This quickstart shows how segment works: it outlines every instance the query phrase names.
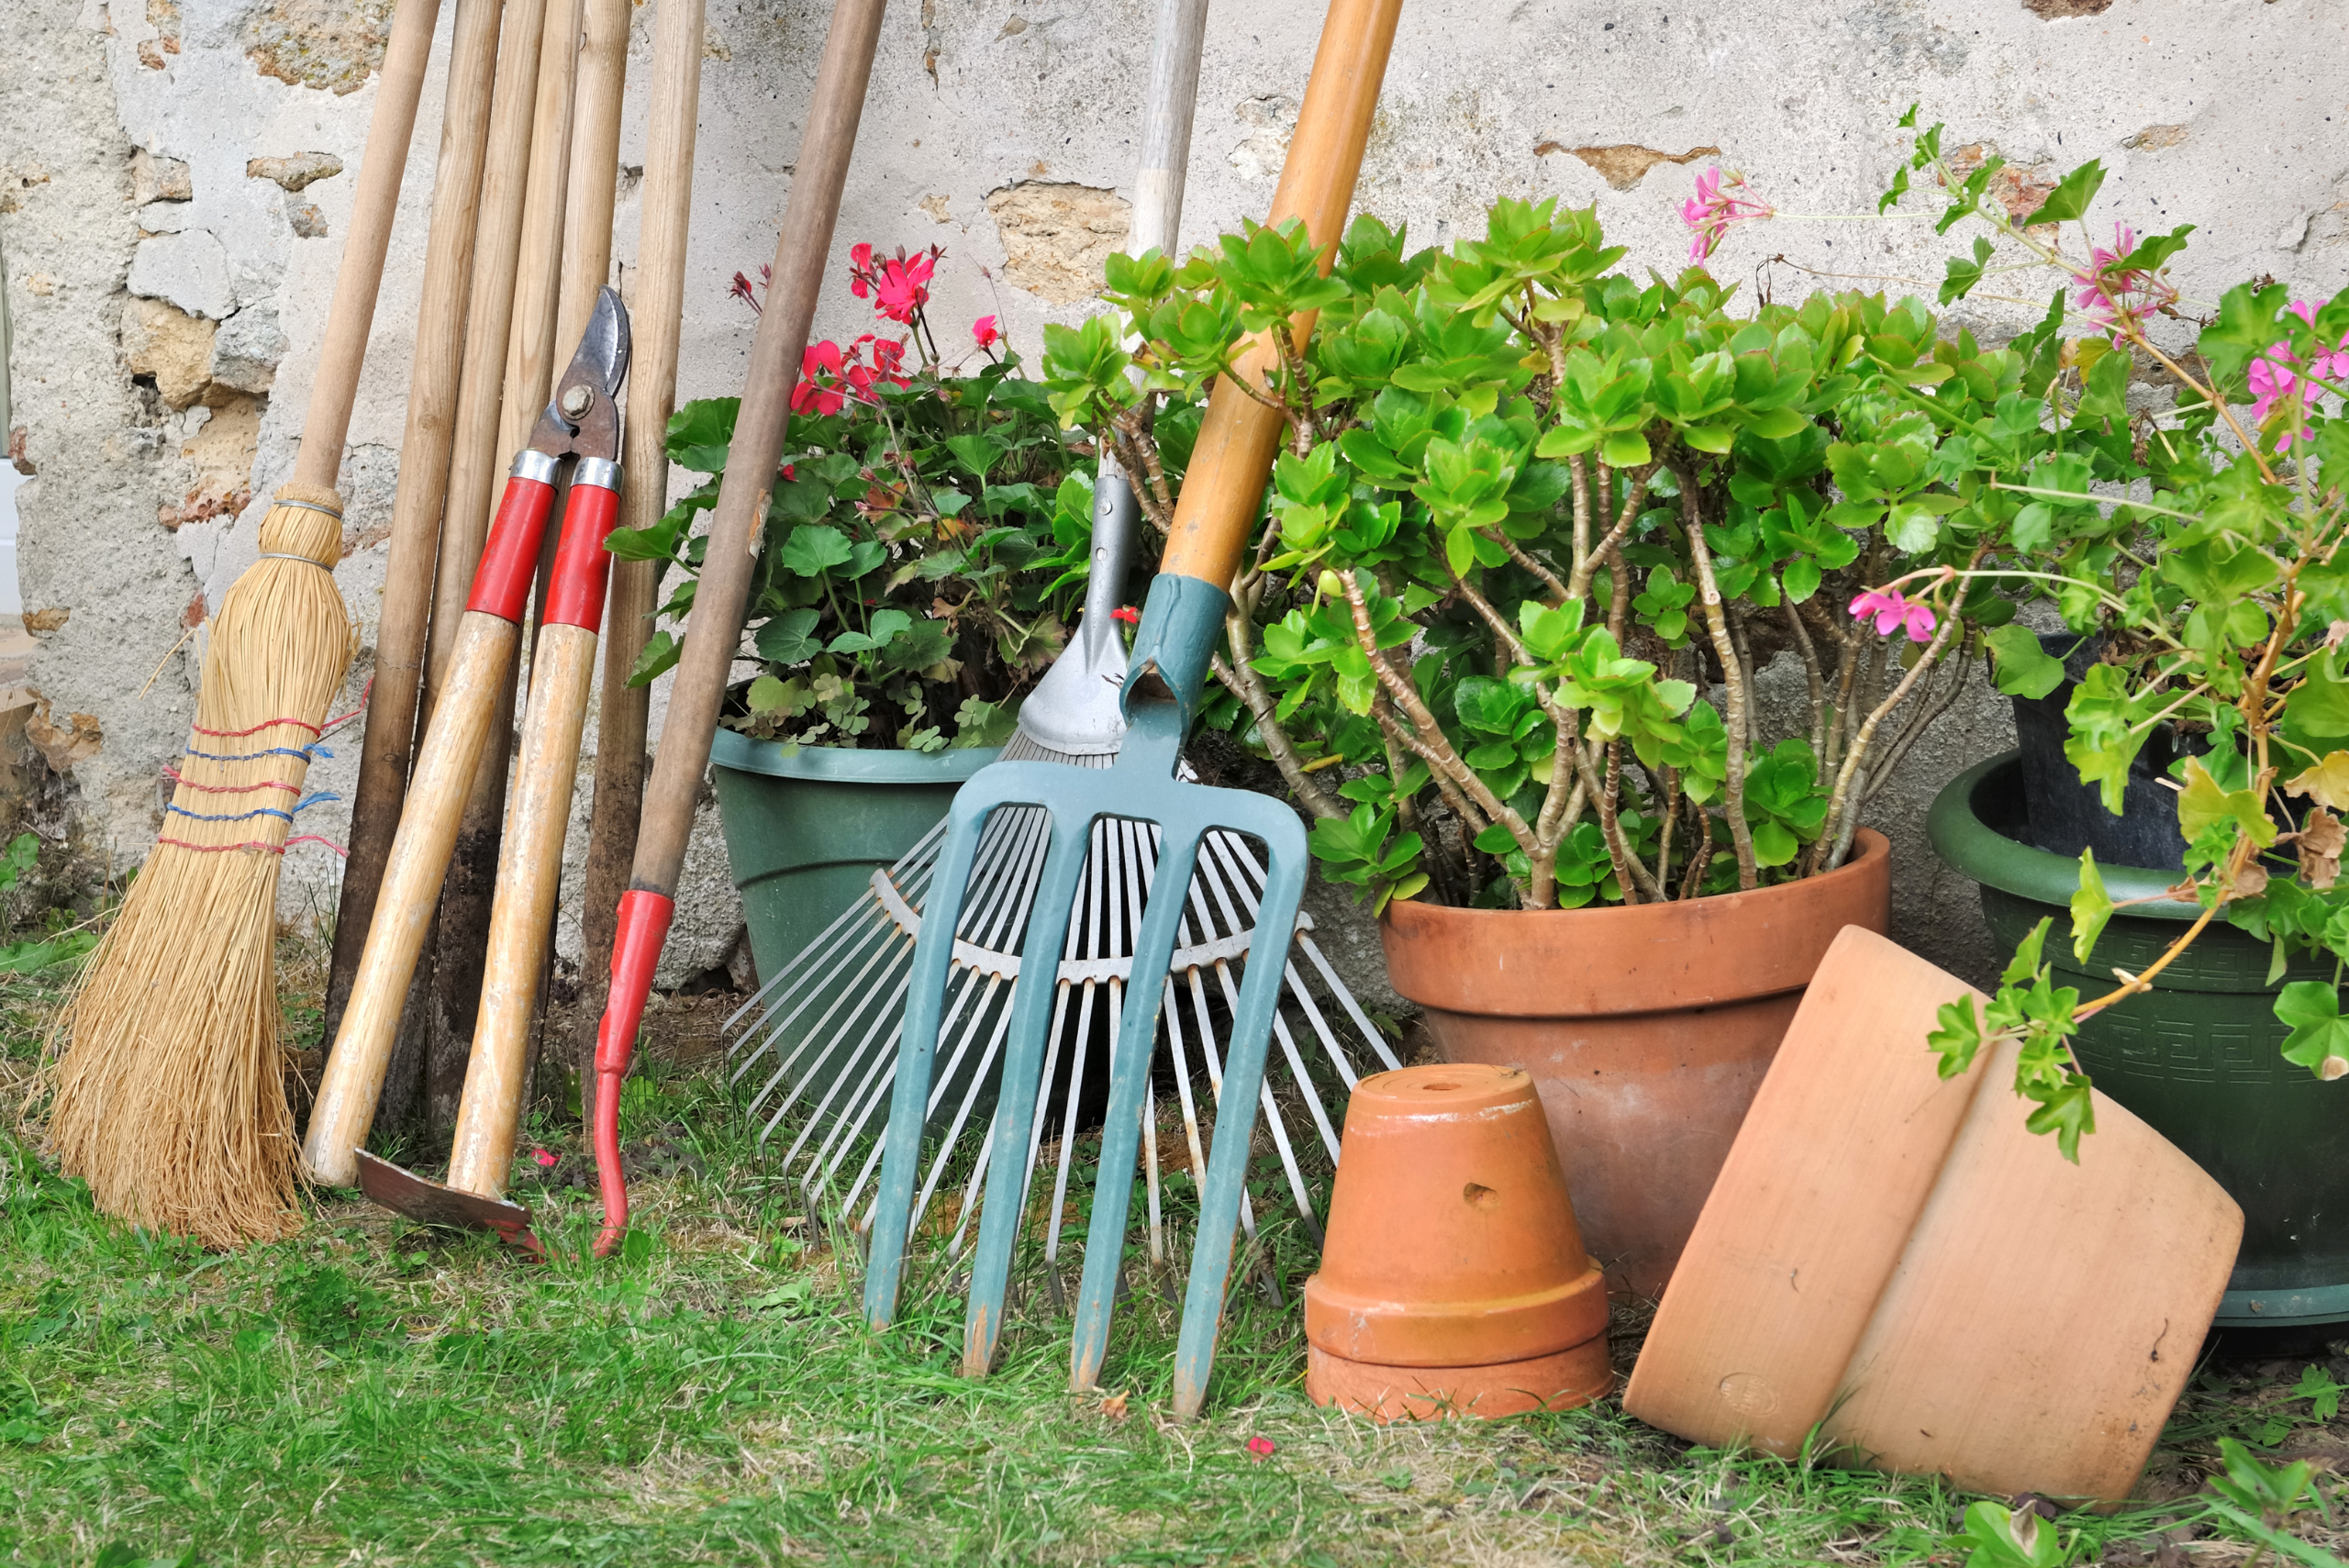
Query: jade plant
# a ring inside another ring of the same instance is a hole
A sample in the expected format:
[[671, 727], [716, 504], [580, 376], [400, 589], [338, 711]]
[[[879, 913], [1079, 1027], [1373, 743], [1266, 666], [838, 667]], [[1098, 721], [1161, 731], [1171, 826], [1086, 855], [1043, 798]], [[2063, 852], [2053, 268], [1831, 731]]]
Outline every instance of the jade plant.
[[[1863, 591], [1917, 570], [1968, 565], [1974, 551], [1920, 391], [1961, 376], [1988, 399], [2021, 381], [2029, 353], [1947, 341], [1922, 304], [1850, 293], [1746, 307], [1700, 267], [1670, 278], [1629, 276], [1591, 212], [1504, 199], [1480, 238], [1413, 253], [1403, 230], [1364, 216], [1322, 257], [1299, 227], [1250, 227], [1185, 260], [1110, 258], [1108, 316], [1046, 332], [1045, 376], [1056, 411], [1109, 443], [1161, 529], [1175, 506], [1161, 404], [1197, 399], [1217, 378], [1278, 412], [1285, 430], [1257, 541], [1240, 575], [1215, 672], [1238, 738], [1273, 763], [1314, 823], [1313, 853], [1378, 907], [1397, 897], [1525, 910], [1682, 900], [1820, 875], [1845, 861], [1867, 803], [1965, 676], [1982, 617], [2012, 613], [1991, 588], [1932, 612]], [[1273, 370], [1252, 383], [1233, 373], [1247, 342], [1297, 317]]]
[[[1968, 224], [1977, 236], [1947, 267], [1942, 303], [1965, 298], [1993, 279], [2053, 272], [2058, 284], [2039, 325], [1998, 351], [1934, 349], [1928, 374], [1880, 380], [1878, 389], [1911, 414], [1908, 467], [1927, 481], [1936, 543], [1896, 572], [1871, 572], [1870, 606], [1925, 626], [1959, 609], [1981, 621], [2001, 690], [2038, 697], [2056, 690], [2065, 670], [2029, 630], [1977, 614], [1986, 590], [2044, 604], [2097, 652], [2067, 705], [2066, 758], [2118, 814], [2132, 763], [2156, 727], [2169, 725], [2195, 739], [2171, 771], [2186, 874], [2169, 895], [2201, 910], [2154, 962], [2090, 999], [2052, 983], [2043, 921], [2021, 943], [1987, 1009], [1964, 997], [1946, 1006], [1932, 1041], [1945, 1076], [1963, 1072], [1987, 1045], [2017, 1042], [2016, 1090], [2034, 1104], [2029, 1126], [2057, 1137], [2067, 1158], [2094, 1126], [2090, 1084], [2066, 1044], [2081, 1020], [2141, 992], [2220, 919], [2274, 945], [2273, 984], [2298, 955], [2331, 955], [2332, 979], [2283, 984], [2274, 1000], [2286, 1057], [2328, 1081], [2349, 1073], [2349, 1021], [2340, 1015], [2338, 980], [2349, 955], [2349, 889], [2339, 866], [2349, 831], [2349, 427], [2336, 401], [2349, 386], [2349, 293], [2310, 302], [2268, 281], [2241, 283], [2210, 302], [2183, 297], [2168, 272], [2191, 228], [2142, 236], [2116, 224], [2107, 243], [2085, 221], [2104, 173], [2093, 161], [2062, 176], [2032, 207], [2013, 211], [1992, 195], [1998, 160], [1963, 169], [1942, 149], [1940, 126], [1921, 131], [1883, 206], [1888, 210], [1929, 182], [1942, 192], [1941, 230]], [[2091, 852], [2084, 853], [2069, 925], [2076, 959], [2086, 963], [2114, 907]], [[1744, 211], [1690, 214], [1733, 222], [1769, 215], [1752, 199]], [[2140, 379], [2172, 390], [2168, 403], [2131, 393]], [[1834, 470], [1847, 497], [1855, 474]]]
[[[877, 327], [844, 347], [828, 340], [807, 349], [781, 472], [771, 493], [745, 636], [760, 672], [733, 693], [723, 723], [755, 738], [836, 747], [928, 751], [998, 744], [1009, 737], [1019, 699], [1065, 641], [1064, 614], [1081, 590], [1089, 553], [1091, 450], [1062, 429], [1040, 385], [1026, 376], [990, 316], [977, 320], [963, 363], [944, 361], [927, 317], [937, 250], [880, 258], [862, 244], [852, 250], [851, 292], [873, 303]], [[677, 624], [690, 613], [706, 538], [696, 518], [715, 505], [740, 399], [689, 402], [673, 417], [666, 440], [671, 461], [707, 478], [651, 528], [612, 534], [615, 556], [658, 561], [681, 580], [657, 615]], [[676, 662], [680, 635], [664, 628], [651, 638], [631, 680], [645, 684]], [[757, 309], [759, 286], [738, 273], [734, 293]]]

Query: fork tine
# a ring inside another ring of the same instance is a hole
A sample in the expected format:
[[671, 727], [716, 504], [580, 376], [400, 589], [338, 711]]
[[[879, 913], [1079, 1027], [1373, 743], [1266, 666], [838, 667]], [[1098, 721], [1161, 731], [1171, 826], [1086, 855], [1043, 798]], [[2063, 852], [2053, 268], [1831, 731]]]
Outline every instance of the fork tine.
[[885, 1328], [894, 1318], [905, 1251], [922, 1130], [927, 1118], [930, 1073], [938, 1041], [956, 928], [984, 825], [1000, 801], [994, 790], [978, 787], [977, 778], [959, 791], [949, 811], [950, 831], [938, 864], [914, 957], [889, 1120], [884, 1139], [882, 1178], [876, 1197], [863, 1299], [864, 1317], [874, 1329]]
[[[963, 1373], [982, 1376], [989, 1367], [1000, 1334], [1003, 1300], [1025, 1195], [1025, 1162], [1016, 1152], [1034, 1117], [1050, 1017], [1057, 990], [1057, 966], [1091, 837], [1091, 814], [1065, 808], [1052, 815], [1052, 845], [1031, 909], [1013, 997], [1007, 1052], [998, 1080], [995, 1148], [1014, 1152], [994, 1160], [984, 1199], [966, 1312]], [[1019, 788], [1041, 769], [1060, 769], [1060, 763], [998, 763], [1007, 788]], [[1027, 794], [1060, 795], [1062, 790], [1030, 791]]]
[[[1111, 1091], [1104, 1126], [1072, 1351], [1072, 1386], [1079, 1391], [1093, 1387], [1105, 1354], [1120, 1264], [1140, 1135], [1142, 1093], [1148, 1082], [1163, 989], [1145, 980], [1128, 989], [1111, 1063]], [[1158, 863], [1133, 950], [1132, 976], [1163, 975], [1168, 970], [1199, 839], [1163, 824]]]
[[1252, 945], [1265, 961], [1246, 965], [1224, 1066], [1225, 1083], [1200, 1211], [1176, 1355], [1174, 1407], [1178, 1418], [1193, 1418], [1203, 1407], [1232, 1258], [1233, 1233], [1238, 1223], [1257, 1102], [1286, 966], [1280, 961], [1294, 929], [1305, 882], [1308, 850], [1305, 833], [1293, 812], [1269, 797], [1238, 798], [1219, 792], [1213, 804], [1220, 826], [1256, 838], [1265, 846], [1265, 877]]

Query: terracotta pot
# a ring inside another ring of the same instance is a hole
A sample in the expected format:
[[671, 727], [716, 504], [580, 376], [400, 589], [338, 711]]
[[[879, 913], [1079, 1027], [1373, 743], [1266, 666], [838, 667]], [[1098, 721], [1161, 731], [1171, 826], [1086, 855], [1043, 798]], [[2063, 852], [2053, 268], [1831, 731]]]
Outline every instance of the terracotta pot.
[[1363, 1078], [1349, 1101], [1320, 1271], [1304, 1287], [1310, 1396], [1376, 1416], [1497, 1415], [1584, 1404], [1612, 1386], [1605, 1340], [1609, 1310], [1603, 1277], [1586, 1253], [1542, 1108], [1530, 1076], [1515, 1069], [1467, 1065], [1414, 1067]]
[[1939, 1006], [1969, 992], [1957, 979], [1870, 932], [1845, 931], [1824, 963], [1749, 1115], [1651, 1328], [1623, 1402], [1631, 1414], [1695, 1442], [1797, 1452], [1818, 1424], [1822, 1450], [1887, 1470], [1946, 1475], [1967, 1490], [2114, 1502], [2128, 1496], [2188, 1376], [2232, 1268], [2243, 1213], [2218, 1184], [2143, 1123], [2099, 1093], [2076, 1166], [2024, 1126], [2028, 1106], [2010, 1093], [2016, 1045], [1984, 1050], [1967, 1073], [1943, 1083], [1926, 1042]]
[[1889, 921], [1889, 845], [1880, 834], [1862, 828], [1848, 863], [1827, 875], [1751, 892], [1657, 905], [1539, 912], [1461, 909], [1398, 900], [1381, 924], [1392, 984], [1421, 1007], [1437, 1045], [1449, 1062], [1498, 1063], [1527, 1070], [1538, 1084], [1586, 1240], [1616, 1293], [1653, 1297], [1661, 1294], [1814, 970], [1846, 925], [1884, 932]]

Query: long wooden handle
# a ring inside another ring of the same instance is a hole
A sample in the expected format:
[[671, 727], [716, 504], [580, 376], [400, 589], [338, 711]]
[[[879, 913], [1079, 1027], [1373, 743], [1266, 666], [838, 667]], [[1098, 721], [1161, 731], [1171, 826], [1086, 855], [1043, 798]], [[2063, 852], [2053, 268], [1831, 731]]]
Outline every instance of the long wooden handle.
[[478, 762], [510, 675], [521, 634], [519, 625], [497, 617], [475, 612], [463, 617], [441, 693], [416, 763], [351, 995], [327, 1066], [305, 1140], [304, 1163], [312, 1181], [345, 1187], [357, 1181], [357, 1151], [370, 1131], [390, 1059], [409, 984], [429, 929]]
[[414, 752], [441, 516], [448, 480], [462, 361], [469, 287], [496, 55], [500, 0], [459, 0], [417, 328], [417, 340], [362, 751], [328, 987], [326, 1028], [336, 1031], [372, 919]]
[[514, 451], [526, 442], [547, 400], [560, 361], [570, 350], [556, 341], [562, 255], [566, 239], [567, 186], [572, 162], [573, 121], [582, 0], [548, 0], [538, 72], [520, 250], [516, 270], [514, 315], [507, 357], [507, 378], [496, 450]]
[[[1331, 0], [1303, 106], [1268, 220], [1273, 227], [1301, 217], [1313, 242], [1324, 248], [1321, 268], [1327, 272], [1346, 221], [1403, 0]], [[1197, 439], [1162, 560], [1161, 573], [1196, 578], [1222, 590], [1232, 582], [1285, 428], [1282, 417], [1226, 379], [1219, 379]], [[1253, 381], [1277, 361], [1277, 349], [1267, 334], [1241, 357], [1232, 373]], [[1291, 325], [1298, 344], [1309, 334], [1314, 314], [1308, 312]]]
[[584, 333], [601, 289], [610, 282], [613, 217], [618, 174], [618, 159], [631, 0], [585, 0], [583, 39], [578, 56], [560, 293], [555, 341], [559, 348], [577, 343]]
[[[666, 428], [674, 411], [705, 28], [704, 0], [661, 0], [656, 23], [632, 321], [633, 344], [624, 436], [621, 527], [640, 529], [657, 522], [667, 504]], [[645, 782], [650, 691], [627, 683], [649, 637], [658, 583], [652, 561], [625, 561], [613, 563], [604, 639], [594, 793], [587, 855], [577, 1052], [584, 1120], [593, 1128], [597, 1079], [594, 1063], [622, 895], [633, 864]]]
[[554, 496], [551, 464], [537, 478], [519, 474], [508, 482], [498, 518], [456, 633], [449, 673], [421, 746], [350, 998], [329, 1054], [305, 1143], [303, 1162], [314, 1181], [349, 1186], [357, 1177], [357, 1151], [372, 1126], [410, 983], [452, 854], [479, 765], [509, 692], [531, 573]]
[[776, 475], [794, 388], [829, 253], [839, 206], [864, 99], [885, 0], [836, 0], [773, 269], [773, 280], [754, 340], [743, 396], [645, 806], [631, 886], [674, 895], [748, 599], [767, 495]]
[[1142, 141], [1142, 156], [1136, 181], [1132, 225], [1128, 250], [1137, 255], [1155, 248], [1173, 259], [1176, 254], [1208, 0], [1161, 0], [1153, 42]]
[[386, 47], [358, 182], [294, 476], [301, 484], [334, 489], [366, 349], [437, 20], [440, 0], [402, 0]]
[[426, 723], [447, 678], [463, 607], [485, 540], [499, 463], [498, 430], [529, 172], [530, 137], [548, 0], [506, 0], [492, 104], [488, 158], [482, 183], [458, 411], [437, 569], [427, 675]]
[[529, 1034], [561, 876], [562, 852], [587, 706], [593, 689], [596, 633], [576, 626], [551, 622], [540, 630], [532, 662], [529, 695], [502, 840], [479, 1008], [451, 1151], [448, 1184], [486, 1197], [503, 1196], [511, 1162], [529, 1061]]

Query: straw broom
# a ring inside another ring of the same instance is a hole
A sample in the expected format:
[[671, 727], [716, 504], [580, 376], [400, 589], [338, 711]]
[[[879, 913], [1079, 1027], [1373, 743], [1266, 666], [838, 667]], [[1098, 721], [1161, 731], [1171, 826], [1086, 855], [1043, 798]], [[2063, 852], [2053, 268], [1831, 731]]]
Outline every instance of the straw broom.
[[49, 1139], [65, 1171], [87, 1179], [98, 1207], [144, 1227], [194, 1235], [213, 1247], [284, 1237], [296, 1228], [294, 1127], [284, 1086], [274, 960], [277, 882], [310, 756], [356, 649], [356, 632], [331, 575], [342, 536], [339, 501], [333, 490], [294, 483], [281, 489], [259, 535], [262, 556], [224, 596], [206, 656], [196, 719], [161, 836], [53, 1030], [52, 1041], [72, 1041], [55, 1070]]
[[277, 883], [307, 767], [359, 639], [331, 573], [341, 550], [342, 506], [333, 485], [340, 464], [440, 0], [401, 0], [388, 43], [293, 482], [280, 488], [258, 534], [261, 555], [222, 598], [205, 657], [196, 719], [158, 843], [50, 1033], [43, 1080], [52, 1092], [48, 1142], [67, 1173], [85, 1178], [102, 1211], [220, 1246], [285, 1236], [297, 1227], [295, 1144], [284, 1084], [274, 964]]

